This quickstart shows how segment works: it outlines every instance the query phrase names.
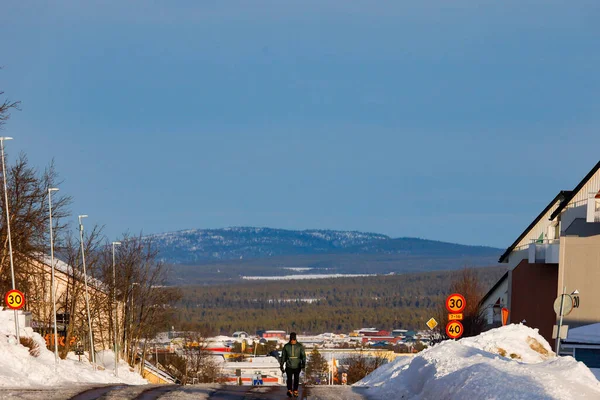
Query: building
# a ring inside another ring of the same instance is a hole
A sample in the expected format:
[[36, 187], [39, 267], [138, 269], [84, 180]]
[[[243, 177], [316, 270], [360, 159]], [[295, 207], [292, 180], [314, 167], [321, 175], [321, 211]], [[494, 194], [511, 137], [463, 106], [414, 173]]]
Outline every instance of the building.
[[278, 360], [273, 357], [255, 357], [242, 362], [224, 362], [221, 366], [227, 382], [233, 383], [238, 382], [244, 385], [251, 385], [256, 378], [256, 376], [260, 376], [263, 385], [280, 385], [284, 383], [283, 377], [281, 373]]
[[262, 338], [270, 340], [274, 340], [278, 339], [285, 340], [287, 335], [286, 331], [280, 330], [268, 330], [263, 333], [262, 334]]
[[503, 306], [509, 309], [509, 323], [523, 322], [527, 325], [538, 329], [543, 337], [553, 345], [552, 331], [557, 319], [553, 306], [556, 298], [563, 293], [570, 294], [576, 291], [580, 292], [580, 298], [570, 314], [564, 317], [564, 323], [572, 328], [600, 322], [600, 291], [596, 290], [600, 283], [600, 161], [589, 172], [573, 190], [559, 192], [522, 232], [500, 258], [499, 262], [508, 265], [509, 271], [486, 295], [481, 304], [482, 312], [486, 313], [490, 327], [498, 324], [497, 310]]
[[498, 327], [502, 325], [501, 309], [508, 306], [508, 271], [496, 283], [480, 301], [480, 309], [482, 310], [486, 323], [486, 328], [489, 329]]
[[596, 323], [583, 326], [569, 330], [568, 337], [567, 339], [561, 342], [561, 353], [573, 356], [576, 360], [584, 362], [589, 368], [600, 368], [600, 323]]
[[405, 336], [408, 331], [409, 330], [403, 329], [394, 329], [393, 331], [392, 329], [391, 335], [395, 337], [405, 337]]
[[[57, 317], [58, 344], [59, 348], [63, 346], [67, 327], [71, 320], [71, 309], [66, 308], [67, 301], [75, 301], [74, 312], [78, 315], [82, 322], [81, 326], [74, 326], [73, 336], [70, 344], [89, 348], [88, 329], [85, 302], [83, 277], [73, 273], [73, 268], [60, 260], [55, 259], [55, 276], [56, 288], [55, 293]], [[51, 293], [51, 276], [52, 270], [49, 257], [42, 256], [40, 260], [28, 258], [20, 265], [28, 271], [25, 295], [27, 300], [24, 307], [32, 312], [32, 328], [44, 336], [49, 347], [53, 346], [53, 336], [54, 323]], [[88, 276], [88, 290], [93, 331], [94, 335], [94, 344], [96, 351], [112, 348], [112, 321], [106, 305], [112, 304], [110, 297], [103, 283]], [[122, 317], [119, 311], [118, 318]], [[121, 306], [116, 308], [121, 311]]]

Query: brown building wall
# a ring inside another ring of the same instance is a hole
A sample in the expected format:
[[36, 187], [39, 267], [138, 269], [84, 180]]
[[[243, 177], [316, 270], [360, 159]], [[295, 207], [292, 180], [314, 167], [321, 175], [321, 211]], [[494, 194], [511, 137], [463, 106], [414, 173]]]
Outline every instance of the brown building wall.
[[512, 272], [512, 282], [510, 310], [510, 321], [517, 324], [525, 319], [527, 327], [538, 328], [541, 335], [554, 347], [554, 341], [551, 337], [556, 318], [553, 308], [553, 304], [556, 297], [558, 280], [558, 264], [529, 264], [527, 259], [523, 259], [515, 268]]

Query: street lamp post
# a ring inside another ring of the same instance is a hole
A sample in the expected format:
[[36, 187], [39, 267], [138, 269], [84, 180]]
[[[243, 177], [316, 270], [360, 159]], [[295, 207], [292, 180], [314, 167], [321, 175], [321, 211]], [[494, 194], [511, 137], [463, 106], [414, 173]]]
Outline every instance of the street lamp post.
[[54, 343], [55, 365], [58, 363], [58, 340], [57, 329], [56, 306], [56, 287], [55, 274], [54, 251], [53, 231], [52, 216], [52, 192], [60, 190], [57, 188], [48, 188], [49, 204], [49, 213], [50, 235], [51, 268], [51, 296], [53, 307], [54, 338]]
[[84, 276], [85, 298], [87, 315], [88, 323], [88, 327], [90, 343], [90, 357], [94, 371], [96, 370], [95, 351], [94, 341], [93, 334], [89, 302], [88, 286], [86, 266], [84, 244], [84, 227], [81, 219], [88, 217], [88, 215], [80, 215], [78, 216], [80, 235], [80, 242], [82, 258], [83, 270]]
[[[133, 323], [135, 322], [134, 313], [134, 286], [139, 286], [139, 283], [133, 281], [130, 286], [131, 288], [131, 302], [129, 320], [129, 327], [127, 333], [129, 337], [128, 343], [125, 350], [129, 350], [130, 346], [131, 348], [130, 352], [134, 353], [131, 355], [132, 365], [135, 361], [135, 352], [133, 349]], [[128, 355], [125, 359], [129, 359]], [[130, 355], [129, 353], [126, 354]]]
[[[16, 290], [14, 267], [12, 248], [11, 234], [10, 227], [10, 220], [8, 199], [7, 190], [7, 180], [5, 164], [4, 145], [4, 141], [8, 140], [12, 140], [12, 137], [0, 137], [0, 145], [2, 162], [3, 182], [4, 186], [5, 204], [7, 223], [7, 230], [9, 249], [10, 264], [11, 268], [12, 289]], [[18, 318], [18, 311], [14, 310], [15, 329], [16, 335], [16, 340], [17, 344], [20, 343], [19, 325]]]
[[118, 361], [117, 344], [117, 340], [118, 334], [117, 336], [118, 324], [117, 312], [116, 295], [116, 284], [115, 261], [115, 245], [121, 245], [121, 242], [116, 241], [112, 243], [112, 258], [113, 288], [113, 307], [115, 315], [114, 318], [114, 348], [115, 368], [114, 373], [117, 378], [118, 376]]

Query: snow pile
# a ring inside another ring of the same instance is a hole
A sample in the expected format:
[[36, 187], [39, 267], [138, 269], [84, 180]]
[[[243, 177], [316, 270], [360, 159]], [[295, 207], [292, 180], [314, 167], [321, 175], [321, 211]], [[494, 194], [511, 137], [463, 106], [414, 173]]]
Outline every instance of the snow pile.
[[488, 331], [476, 337], [444, 342], [420, 353], [412, 359], [402, 357], [393, 362], [379, 368], [354, 386], [368, 386], [366, 394], [378, 398], [413, 399], [564, 399], [584, 398], [600, 399], [600, 384], [586, 366], [571, 357], [556, 357], [549, 345], [537, 330], [519, 324], [507, 326]]
[[87, 361], [79, 362], [78, 357], [71, 354], [66, 360], [60, 360], [55, 367], [55, 357], [52, 351], [47, 350], [45, 340], [30, 328], [20, 327], [20, 338], [31, 338], [33, 346], [37, 345], [38, 353], [37, 357], [29, 353], [31, 349], [20, 344], [16, 344], [14, 318], [14, 311], [5, 310], [0, 312], [0, 387], [13, 387], [56, 386], [77, 383], [122, 383], [138, 385], [149, 383], [138, 374], [131, 371], [127, 363], [121, 361], [119, 365], [119, 378], [114, 377], [114, 359], [111, 352], [109, 357], [113, 364], [106, 363], [106, 369], [94, 371], [92, 367]]

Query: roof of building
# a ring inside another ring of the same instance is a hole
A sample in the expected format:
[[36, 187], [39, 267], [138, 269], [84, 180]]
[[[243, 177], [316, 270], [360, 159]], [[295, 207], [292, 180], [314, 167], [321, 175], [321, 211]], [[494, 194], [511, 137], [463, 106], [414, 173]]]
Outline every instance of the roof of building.
[[567, 338], [564, 342], [568, 343], [591, 344], [600, 344], [600, 323], [595, 323], [593, 324], [585, 325], [577, 328], [569, 329]]
[[[568, 199], [572, 197], [573, 192], [569, 191], [560, 191], [557, 195], [548, 205], [533, 221], [522, 233], [508, 249], [503, 253], [499, 259], [499, 263], [504, 263], [508, 256], [514, 249], [518, 244], [527, 234], [543, 217], [559, 199], [561, 202], [558, 209], [562, 208], [564, 204], [568, 203]], [[551, 217], [552, 220], [555, 217]]]
[[494, 285], [483, 297], [480, 301], [479, 305], [480, 304], [484, 304], [483, 303], [503, 282], [503, 281], [507, 279], [508, 275], [508, 270]]
[[565, 199], [553, 213], [549, 219], [553, 219], [560, 214], [560, 213], [573, 198], [583, 187], [592, 177], [600, 168], [600, 160], [590, 171], [576, 187], [574, 190], [570, 191], [569, 195]]

